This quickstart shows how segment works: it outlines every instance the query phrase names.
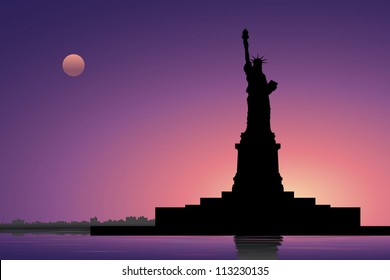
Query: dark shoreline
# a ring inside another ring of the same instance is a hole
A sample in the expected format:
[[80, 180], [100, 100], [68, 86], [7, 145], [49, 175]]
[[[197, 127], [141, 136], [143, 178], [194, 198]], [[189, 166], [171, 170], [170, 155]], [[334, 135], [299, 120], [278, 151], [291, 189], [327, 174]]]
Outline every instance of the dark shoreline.
[[355, 230], [330, 231], [312, 232], [288, 232], [288, 231], [279, 233], [273, 232], [255, 233], [257, 232], [244, 232], [240, 233], [212, 231], [201, 232], [187, 231], [161, 230], [154, 226], [106, 226], [62, 227], [36, 227], [26, 226], [22, 227], [6, 226], [8, 227], [0, 226], [0, 233], [10, 233], [14, 234], [33, 233], [42, 234], [46, 233], [61, 234], [89, 234], [92, 236], [134, 236], [138, 235], [153, 236], [177, 236], [184, 235], [217, 236], [246, 235], [260, 236], [281, 235], [299, 235], [303, 236], [308, 235], [327, 235], [331, 236], [338, 235], [365, 236], [390, 236], [390, 226], [363, 226]]
[[25, 227], [27, 228], [0, 228], [0, 234], [11, 234], [16, 236], [20, 235], [21, 236], [25, 234], [32, 234], [36, 235], [45, 234], [68, 235], [90, 235], [90, 231], [89, 228], [29, 228]]
[[330, 236], [335, 235], [368, 236], [390, 236], [390, 226], [361, 226], [360, 228], [353, 230], [341, 230], [321, 231], [304, 231], [267, 232], [260, 233], [256, 232], [223, 232], [212, 230], [199, 232], [180, 230], [177, 231], [173, 230], [161, 230], [154, 226], [91, 226], [90, 231], [91, 236], [113, 236], [117, 235], [128, 236], [142, 235], [149, 236], [168, 236], [191, 235], [217, 235], [221, 236], [226, 235], [230, 236], [231, 235], [263, 236], [278, 235], [299, 235], [303, 236], [308, 235], [328, 235]]

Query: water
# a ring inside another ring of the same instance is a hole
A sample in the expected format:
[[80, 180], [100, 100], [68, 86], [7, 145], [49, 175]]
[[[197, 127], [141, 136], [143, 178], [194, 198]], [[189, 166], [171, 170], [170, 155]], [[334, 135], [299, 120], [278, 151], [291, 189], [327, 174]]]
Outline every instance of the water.
[[63, 260], [102, 259], [121, 260], [144, 259], [165, 260], [216, 259], [220, 260], [255, 259], [340, 260], [344, 259], [351, 260], [390, 260], [390, 236], [294, 236], [252, 237], [215, 236], [94, 236], [64, 233], [60, 234], [0, 233], [0, 260], [15, 260], [20, 259], [31, 260], [35, 259], [42, 260], [48, 259]]

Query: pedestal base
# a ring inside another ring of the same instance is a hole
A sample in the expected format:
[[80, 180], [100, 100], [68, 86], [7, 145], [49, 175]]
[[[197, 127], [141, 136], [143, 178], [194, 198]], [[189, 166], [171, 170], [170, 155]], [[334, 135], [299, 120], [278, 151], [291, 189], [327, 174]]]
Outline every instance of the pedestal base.
[[315, 198], [295, 198], [293, 192], [282, 192], [279, 196], [259, 198], [242, 195], [231, 192], [223, 192], [221, 198], [201, 198], [200, 205], [188, 205], [176, 208], [156, 208], [156, 228], [162, 231], [202, 234], [262, 235], [275, 234], [330, 234], [356, 230], [360, 228], [360, 208], [349, 208], [331, 207], [327, 205], [315, 205]]

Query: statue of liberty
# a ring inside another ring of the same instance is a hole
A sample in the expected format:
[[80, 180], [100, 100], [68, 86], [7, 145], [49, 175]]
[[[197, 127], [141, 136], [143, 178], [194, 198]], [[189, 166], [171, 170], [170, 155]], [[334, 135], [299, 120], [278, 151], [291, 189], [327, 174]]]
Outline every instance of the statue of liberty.
[[270, 115], [271, 111], [269, 95], [277, 88], [277, 83], [272, 80], [268, 82], [262, 68], [265, 58], [257, 56], [250, 59], [248, 39], [249, 39], [248, 31], [245, 28], [242, 33], [242, 37], [245, 51], [245, 61], [244, 70], [248, 84], [246, 90], [248, 94], [247, 101], [248, 106], [247, 121], [247, 126], [245, 132], [241, 134], [241, 138], [240, 143], [235, 146], [238, 151], [237, 172], [234, 180], [233, 191], [250, 191], [254, 196], [258, 192], [263, 196], [266, 192], [268, 197], [272, 196], [271, 193], [278, 195], [283, 192], [282, 179], [279, 172], [278, 151], [281, 145], [275, 141], [275, 134], [271, 131], [270, 120]]
[[256, 136], [265, 135], [272, 133], [270, 126], [270, 106], [269, 95], [277, 88], [277, 83], [274, 81], [267, 82], [266, 77], [262, 70], [262, 65], [265, 61], [264, 57], [252, 57], [250, 60], [248, 39], [249, 39], [248, 31], [244, 28], [242, 35], [245, 51], [245, 60], [244, 71], [245, 71], [248, 84], [246, 91], [248, 94], [247, 102], [248, 102], [247, 129], [245, 133]]

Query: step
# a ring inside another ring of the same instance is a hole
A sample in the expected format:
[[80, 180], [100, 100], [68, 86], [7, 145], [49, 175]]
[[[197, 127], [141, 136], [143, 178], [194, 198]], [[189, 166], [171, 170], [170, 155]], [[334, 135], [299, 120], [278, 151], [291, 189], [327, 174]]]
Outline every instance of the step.
[[294, 203], [299, 206], [315, 206], [315, 198], [294, 198]]
[[316, 207], [323, 209], [329, 209], [332, 207], [329, 205], [316, 205]]
[[227, 198], [228, 199], [234, 197], [233, 193], [230, 191], [223, 191], [222, 194], [222, 198]]
[[220, 198], [201, 198], [200, 200], [200, 204], [203, 206], [217, 206], [222, 204], [222, 199]]
[[200, 208], [200, 205], [196, 204], [189, 204], [185, 205], [185, 208], [189, 209], [193, 209]]
[[286, 196], [284, 197], [290, 199], [294, 198], [294, 192], [292, 191], [286, 191], [284, 193], [283, 191], [283, 195]]

